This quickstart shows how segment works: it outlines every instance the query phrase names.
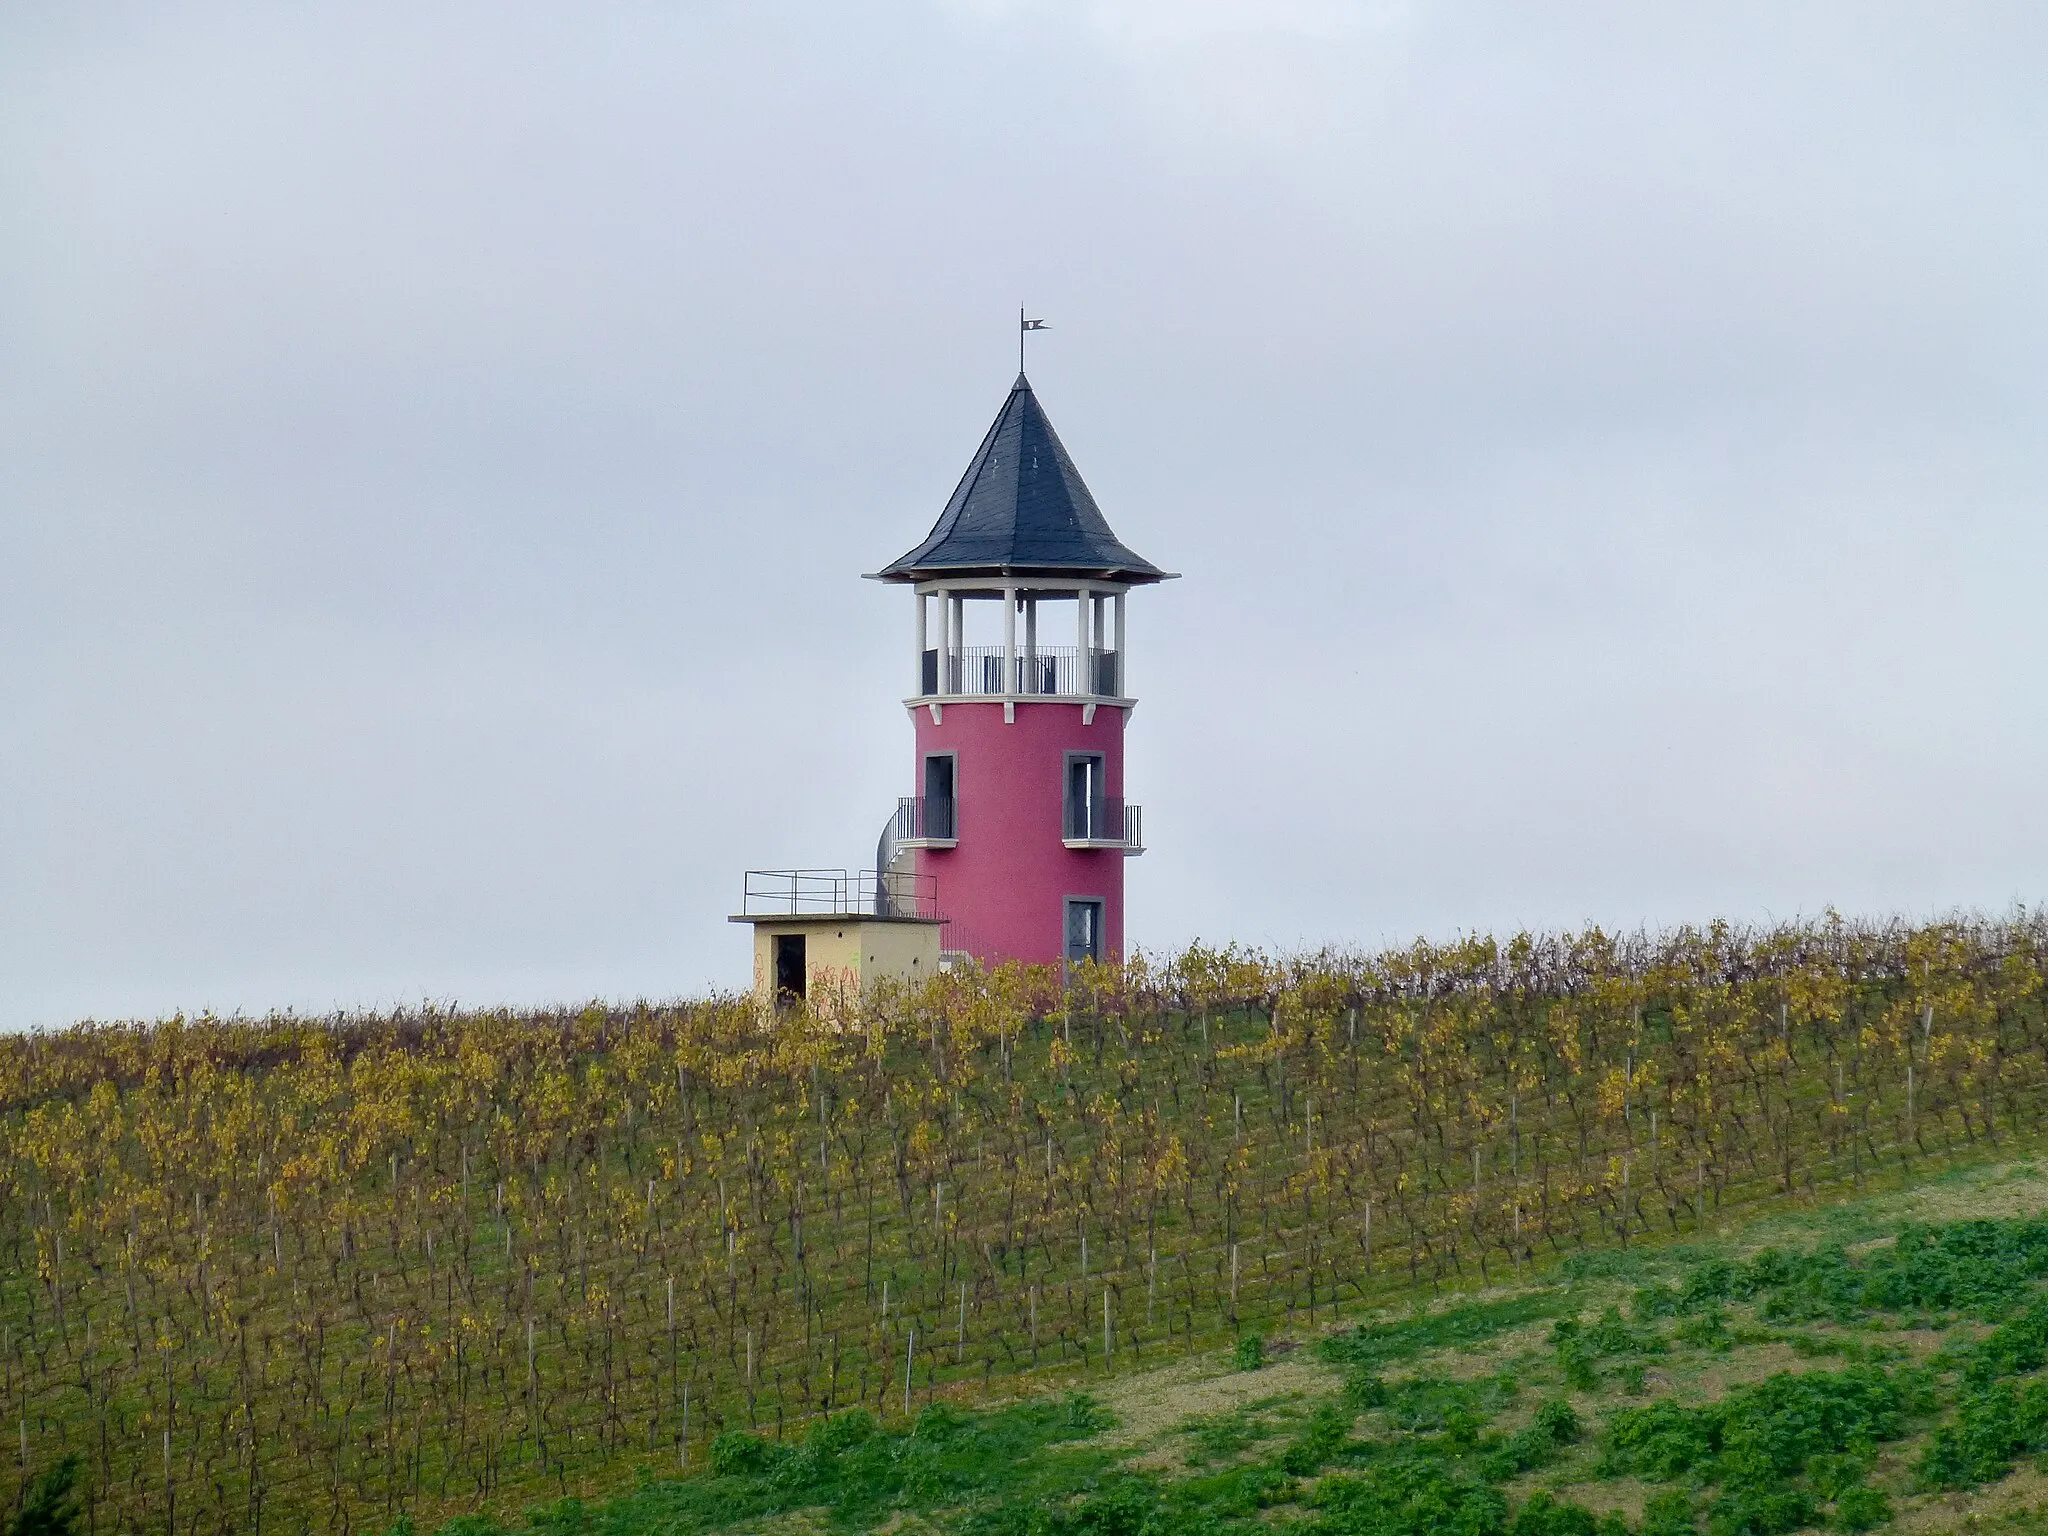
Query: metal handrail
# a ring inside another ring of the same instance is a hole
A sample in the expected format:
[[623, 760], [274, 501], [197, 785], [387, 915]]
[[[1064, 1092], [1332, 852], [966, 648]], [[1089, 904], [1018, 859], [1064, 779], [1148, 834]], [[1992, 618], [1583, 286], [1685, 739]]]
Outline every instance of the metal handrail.
[[898, 843], [918, 841], [950, 841], [958, 838], [958, 805], [956, 797], [900, 797], [893, 829], [894, 840]]
[[746, 871], [741, 915], [751, 917], [798, 916], [865, 916], [938, 918], [935, 877], [919, 875], [910, 871], [862, 870], [851, 872], [843, 868], [813, 868], [807, 869]]
[[1065, 808], [1063, 822], [1063, 837], [1070, 841], [1088, 841], [1135, 849], [1143, 848], [1141, 806], [1118, 797], [1101, 796], [1085, 800], [1069, 800]]

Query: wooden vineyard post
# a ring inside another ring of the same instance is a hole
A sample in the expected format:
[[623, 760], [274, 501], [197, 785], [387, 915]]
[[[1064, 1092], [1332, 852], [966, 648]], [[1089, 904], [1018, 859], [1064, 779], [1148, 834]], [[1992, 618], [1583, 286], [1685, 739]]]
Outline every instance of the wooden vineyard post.
[[[673, 1402], [680, 1378], [674, 1279], [671, 1275], [665, 1277], [667, 1334], [670, 1357], [670, 1401]], [[687, 1466], [688, 1422], [688, 1388], [686, 1384], [681, 1386], [683, 1405], [683, 1419], [681, 1441], [681, 1464]], [[659, 1403], [658, 1386], [654, 1395]]]
[[1629, 1209], [1630, 1171], [1630, 1155], [1625, 1149], [1621, 1159], [1621, 1197], [1619, 1203], [1619, 1211], [1622, 1246], [1627, 1247], [1630, 1226]]

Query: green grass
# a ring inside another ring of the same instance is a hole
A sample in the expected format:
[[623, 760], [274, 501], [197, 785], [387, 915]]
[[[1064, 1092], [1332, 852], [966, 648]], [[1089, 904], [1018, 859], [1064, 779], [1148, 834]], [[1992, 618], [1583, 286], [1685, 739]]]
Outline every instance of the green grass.
[[[1086, 1443], [1112, 1422], [1096, 1404], [1075, 1393], [973, 1414], [940, 1403], [926, 1408], [906, 1430], [889, 1431], [862, 1409], [814, 1422], [800, 1444], [785, 1445], [745, 1432], [729, 1432], [714, 1442], [709, 1474], [680, 1480], [645, 1480], [631, 1491], [592, 1506], [571, 1498], [529, 1513], [524, 1528], [535, 1532], [680, 1533], [724, 1530], [802, 1509], [836, 1531], [867, 1531], [906, 1513], [1042, 1505], [1053, 1508], [1095, 1487], [1117, 1458]], [[506, 1528], [489, 1518], [467, 1517], [442, 1526], [443, 1536], [496, 1536]]]
[[1322, 1358], [1336, 1363], [1377, 1367], [1411, 1359], [1428, 1350], [1470, 1347], [1490, 1340], [1499, 1334], [1557, 1316], [1563, 1304], [1558, 1293], [1544, 1290], [1492, 1301], [1457, 1303], [1435, 1313], [1422, 1311], [1399, 1321], [1362, 1323], [1347, 1332], [1324, 1339], [1318, 1348]]
[[1251, 1446], [1280, 1434], [1283, 1427], [1270, 1412], [1261, 1412], [1274, 1408], [1279, 1400], [1268, 1399], [1220, 1413], [1191, 1416], [1181, 1422], [1180, 1431], [1187, 1439], [1187, 1465], [1197, 1468], [1232, 1459]]

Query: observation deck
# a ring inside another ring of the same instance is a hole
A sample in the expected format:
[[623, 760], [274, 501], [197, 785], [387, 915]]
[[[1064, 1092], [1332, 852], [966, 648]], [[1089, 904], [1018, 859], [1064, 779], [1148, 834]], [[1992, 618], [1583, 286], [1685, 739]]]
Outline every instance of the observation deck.
[[936, 649], [925, 649], [921, 655], [919, 699], [1016, 698], [1057, 698], [1123, 704], [1121, 656], [1116, 652], [1084, 651], [1077, 647], [1053, 647], [1021, 652], [1001, 645], [972, 645], [947, 655]]

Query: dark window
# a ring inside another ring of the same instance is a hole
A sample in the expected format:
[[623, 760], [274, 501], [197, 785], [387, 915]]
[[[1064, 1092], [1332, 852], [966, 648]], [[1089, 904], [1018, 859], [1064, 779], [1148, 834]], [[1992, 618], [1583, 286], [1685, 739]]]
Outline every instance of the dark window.
[[1065, 805], [1065, 837], [1073, 839], [1107, 837], [1107, 818], [1106, 774], [1104, 757], [1096, 754], [1068, 754]]
[[807, 994], [806, 937], [802, 934], [780, 934], [774, 936], [775, 993], [778, 1003], [786, 1005], [801, 1002]]
[[1065, 930], [1064, 953], [1069, 963], [1084, 960], [1100, 961], [1102, 957], [1103, 904], [1100, 900], [1068, 898], [1065, 904]]
[[950, 754], [931, 754], [924, 759], [923, 814], [923, 836], [927, 838], [951, 839], [956, 837], [955, 757]]
[[922, 652], [921, 663], [921, 694], [925, 696], [939, 695], [939, 652], [935, 649], [928, 649]]

